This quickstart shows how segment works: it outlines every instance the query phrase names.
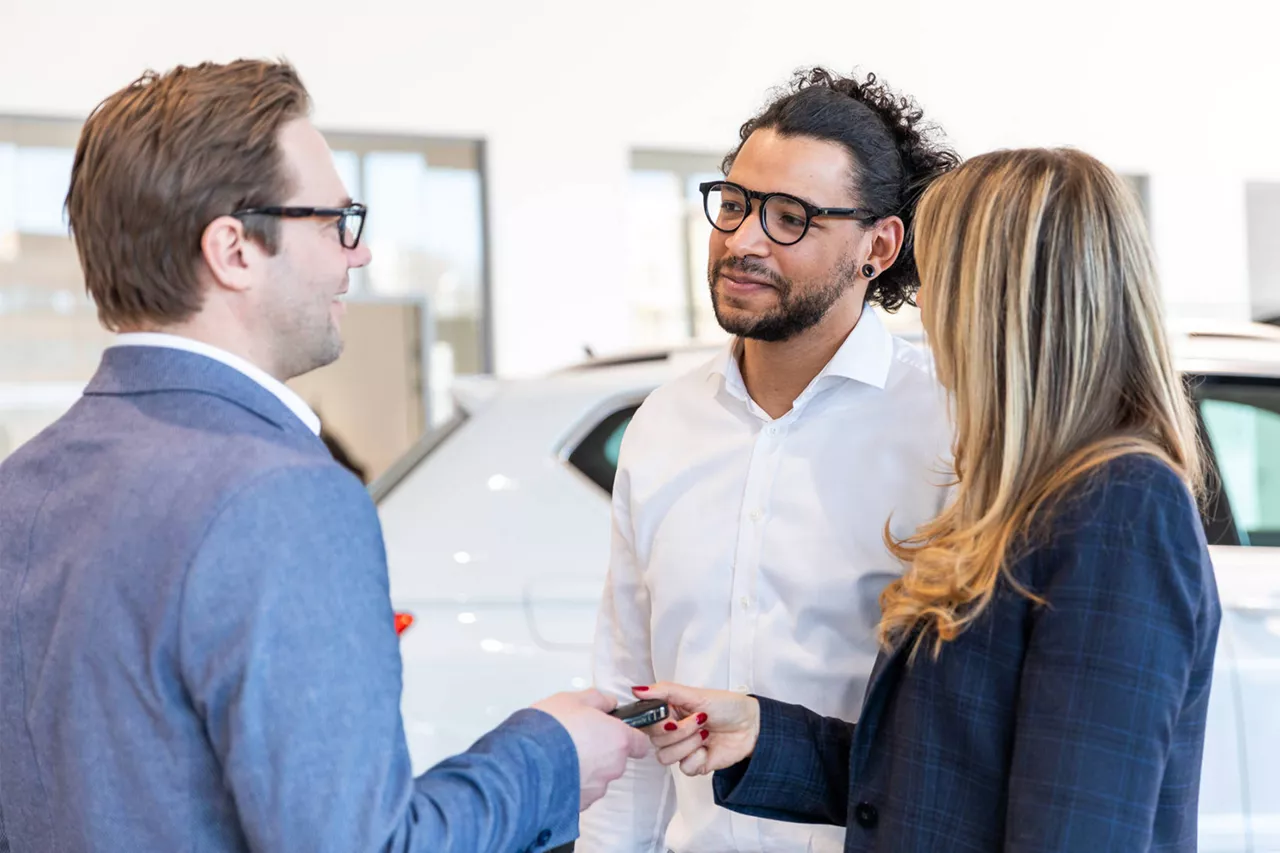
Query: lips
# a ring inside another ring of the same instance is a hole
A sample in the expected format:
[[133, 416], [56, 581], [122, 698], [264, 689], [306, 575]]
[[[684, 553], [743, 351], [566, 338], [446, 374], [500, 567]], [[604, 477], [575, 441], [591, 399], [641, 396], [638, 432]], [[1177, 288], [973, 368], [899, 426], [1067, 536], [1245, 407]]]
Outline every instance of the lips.
[[718, 272], [720, 276], [740, 285], [749, 285], [776, 289], [776, 285], [770, 280], [753, 275], [745, 273], [732, 269], [723, 269]]
[[739, 274], [721, 273], [722, 277], [726, 278], [738, 284], [746, 284], [764, 287], [775, 287], [772, 283], [764, 280]]

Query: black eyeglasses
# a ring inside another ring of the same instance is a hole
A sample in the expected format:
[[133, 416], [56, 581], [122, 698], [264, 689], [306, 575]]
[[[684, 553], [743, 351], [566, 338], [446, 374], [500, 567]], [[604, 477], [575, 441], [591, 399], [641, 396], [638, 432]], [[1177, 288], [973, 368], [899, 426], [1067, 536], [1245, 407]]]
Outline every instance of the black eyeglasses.
[[752, 199], [760, 201], [760, 218], [762, 229], [771, 240], [780, 245], [793, 245], [805, 236], [814, 217], [825, 216], [857, 219], [866, 222], [875, 221], [878, 217], [861, 208], [845, 208], [817, 207], [804, 200], [785, 193], [760, 193], [727, 181], [710, 181], [699, 184], [699, 188], [704, 198], [704, 211], [711, 225], [723, 233], [735, 232], [749, 216], [752, 210]]
[[229, 215], [236, 217], [255, 215], [272, 216], [286, 218], [336, 218], [341, 245], [350, 250], [357, 248], [363, 230], [367, 208], [364, 204], [355, 203], [344, 207], [319, 207], [269, 206], [241, 209]]

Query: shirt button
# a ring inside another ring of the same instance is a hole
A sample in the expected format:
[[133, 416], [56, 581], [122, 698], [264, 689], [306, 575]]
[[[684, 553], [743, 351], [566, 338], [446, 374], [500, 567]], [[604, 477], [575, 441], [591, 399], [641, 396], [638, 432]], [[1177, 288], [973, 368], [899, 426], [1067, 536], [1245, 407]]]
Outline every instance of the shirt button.
[[759, 522], [763, 517], [763, 511], [759, 509], [751, 510], [750, 519], [754, 522]]
[[749, 692], [749, 687], [746, 685], [738, 685], [735, 689], [735, 691], [740, 693], [744, 693], [744, 694]]
[[859, 825], [866, 829], [872, 829], [878, 824], [878, 811], [873, 805], [867, 802], [860, 802], [855, 808], [855, 817]]
[[749, 597], [744, 596], [740, 598], [740, 604], [744, 610], [749, 609], [751, 605], [751, 601]]
[[767, 434], [771, 436], [775, 436], [778, 431], [778, 427], [770, 425], [766, 429]]
[[553, 834], [548, 830], [544, 829], [538, 836], [536, 842], [538, 846], [545, 846], [550, 840]]

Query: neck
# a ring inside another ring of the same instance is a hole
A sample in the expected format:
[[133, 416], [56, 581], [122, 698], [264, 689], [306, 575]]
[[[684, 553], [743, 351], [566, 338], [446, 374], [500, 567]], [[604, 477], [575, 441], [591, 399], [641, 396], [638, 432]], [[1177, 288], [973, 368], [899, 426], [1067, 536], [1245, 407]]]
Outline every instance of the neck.
[[744, 339], [740, 359], [740, 367], [746, 388], [752, 399], [775, 420], [790, 411], [796, 399], [831, 360], [861, 318], [863, 303], [859, 300], [849, 306], [838, 304], [816, 325], [789, 340], [773, 342]]
[[127, 328], [120, 328], [121, 332], [146, 332], [172, 335], [197, 341], [222, 350], [245, 360], [282, 382], [289, 378], [282, 376], [270, 354], [237, 324], [216, 322], [202, 312], [184, 322], [168, 324], [142, 324]]

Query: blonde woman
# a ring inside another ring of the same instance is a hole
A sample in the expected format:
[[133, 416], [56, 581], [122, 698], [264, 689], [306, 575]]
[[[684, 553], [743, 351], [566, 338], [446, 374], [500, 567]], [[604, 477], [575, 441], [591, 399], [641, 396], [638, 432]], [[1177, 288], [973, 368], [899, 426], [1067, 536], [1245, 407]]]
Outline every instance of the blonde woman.
[[846, 825], [846, 851], [1194, 851], [1198, 790], [1208, 697], [1221, 609], [1196, 505], [1202, 473], [1191, 409], [1169, 354], [1149, 244], [1137, 204], [1121, 180], [1093, 158], [1071, 150], [1020, 150], [979, 156], [935, 182], [919, 206], [916, 252], [921, 276], [920, 304], [940, 378], [952, 398], [957, 485], [940, 517], [891, 547], [908, 568], [881, 596], [880, 653], [857, 725], [774, 700], [667, 684], [636, 688], [636, 695], [668, 699], [681, 719], [651, 730], [660, 760], [693, 775], [713, 772], [717, 803], [736, 812], [776, 819]]

